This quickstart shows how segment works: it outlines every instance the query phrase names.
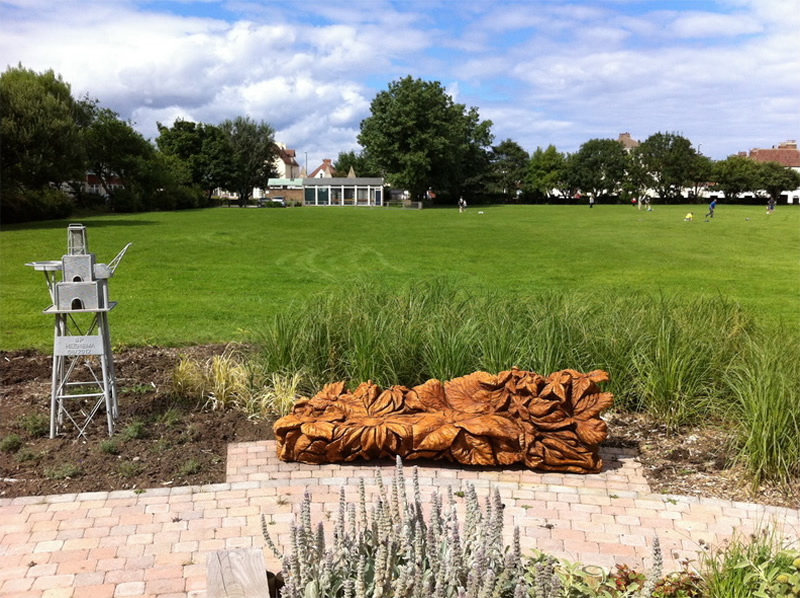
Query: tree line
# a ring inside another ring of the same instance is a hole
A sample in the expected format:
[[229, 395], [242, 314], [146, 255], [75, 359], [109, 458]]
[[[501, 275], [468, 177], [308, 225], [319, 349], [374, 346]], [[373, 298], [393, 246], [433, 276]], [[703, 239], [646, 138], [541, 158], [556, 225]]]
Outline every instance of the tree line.
[[[739, 154], [717, 162], [701, 154], [688, 139], [676, 133], [656, 132], [629, 152], [616, 139], [589, 139], [574, 153], [560, 152], [552, 145], [529, 154], [511, 138], [492, 146], [491, 121], [480, 121], [477, 110], [455, 103], [439, 84], [406, 77], [390, 84], [388, 90], [379, 93], [371, 104], [371, 115], [362, 122], [358, 141], [364, 150], [341, 153], [335, 165], [336, 171], [347, 172], [352, 165], [357, 174], [385, 176], [391, 185], [409, 190], [419, 200], [429, 188], [447, 203], [462, 194], [478, 200], [537, 203], [574, 200], [578, 194], [626, 202], [652, 190], [662, 202], [671, 203], [699, 197], [704, 188], [722, 191], [727, 199], [736, 200], [741, 194], [765, 192], [777, 200], [781, 192], [799, 188], [800, 174], [773, 162], [759, 163]], [[688, 188], [689, 198], [682, 195]]]
[[[6, 223], [68, 216], [74, 208], [123, 212], [188, 209], [212, 205], [212, 191], [219, 187], [238, 192], [245, 202], [255, 187], [265, 187], [277, 152], [273, 129], [269, 124], [239, 116], [216, 125], [177, 120], [170, 128], [158, 123], [159, 136], [153, 145], [116, 113], [89, 96], [74, 98], [69, 84], [51, 70], [39, 74], [18, 64], [0, 75], [0, 141], [0, 218]], [[94, 190], [87, 185], [89, 178], [97, 184]]]
[[[574, 153], [560, 152], [552, 145], [529, 154], [511, 138], [494, 145], [491, 121], [481, 119], [477, 108], [456, 103], [439, 82], [408, 77], [392, 82], [372, 100], [369, 116], [362, 121], [357, 139], [362, 151], [341, 152], [333, 167], [341, 174], [352, 168], [358, 176], [382, 176], [391, 187], [407, 190], [414, 199], [436, 196], [440, 202], [453, 202], [460, 196], [487, 202], [564, 202], [586, 193], [599, 200], [629, 201], [651, 190], [664, 202], [681, 202], [686, 188], [695, 199], [709, 183], [731, 201], [744, 193], [764, 191], [776, 200], [781, 192], [800, 187], [800, 175], [776, 163], [759, 163], [739, 155], [716, 162], [701, 154], [688, 139], [676, 133], [656, 132], [628, 153], [617, 139], [589, 139]], [[266, 188], [277, 152], [271, 125], [242, 116], [214, 124], [177, 120], [171, 127], [157, 123], [159, 134], [153, 144], [136, 131], [131, 123], [90, 97], [73, 98], [69, 84], [51, 70], [39, 74], [18, 64], [0, 75], [0, 140], [0, 216], [4, 222], [65, 217], [73, 207], [119, 211], [168, 210], [211, 206], [213, 189], [221, 188], [238, 193], [240, 205], [246, 205], [254, 187]], [[96, 193], [86, 188], [87, 174], [95, 177], [104, 192]]]

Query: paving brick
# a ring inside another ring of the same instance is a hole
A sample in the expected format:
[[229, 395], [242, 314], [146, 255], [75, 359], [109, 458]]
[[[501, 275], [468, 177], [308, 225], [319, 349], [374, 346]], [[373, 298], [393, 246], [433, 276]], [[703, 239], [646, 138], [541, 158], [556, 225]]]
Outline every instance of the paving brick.
[[35, 578], [31, 589], [36, 590], [43, 590], [66, 587], [72, 587], [74, 579], [74, 575], [68, 574], [63, 575], [52, 575], [39, 577]]
[[181, 577], [177, 578], [159, 579], [145, 582], [145, 593], [157, 595], [171, 593], [183, 592], [185, 588], [185, 580]]
[[94, 584], [96, 585], [77, 586], [73, 595], [73, 598], [113, 598], [116, 586], [112, 584]]
[[86, 586], [98, 586], [102, 585], [105, 577], [105, 572], [101, 571], [92, 571], [77, 573], [74, 578], [73, 583], [76, 588]]
[[133, 582], [127, 582], [118, 584], [115, 589], [114, 594], [114, 598], [121, 598], [129, 596], [138, 596], [144, 593], [145, 589], [145, 583], [141, 581], [135, 581]]

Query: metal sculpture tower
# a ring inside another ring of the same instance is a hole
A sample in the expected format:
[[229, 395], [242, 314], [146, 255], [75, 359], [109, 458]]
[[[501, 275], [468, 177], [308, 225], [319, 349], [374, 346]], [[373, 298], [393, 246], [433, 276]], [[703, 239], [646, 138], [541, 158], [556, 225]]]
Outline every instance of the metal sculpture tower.
[[[25, 264], [44, 273], [52, 304], [42, 313], [55, 315], [51, 397], [50, 438], [54, 438], [61, 431], [67, 419], [78, 429], [78, 437], [85, 436], [88, 426], [101, 407], [105, 406], [109, 435], [113, 434], [118, 408], [115, 375], [108, 323], [108, 313], [117, 305], [108, 297], [108, 282], [131, 243], [127, 244], [109, 264], [96, 263], [95, 254], [89, 253], [86, 226], [71, 223], [68, 227], [68, 252], [59, 260], [39, 261]], [[58, 271], [62, 271], [62, 281], [56, 281]]]

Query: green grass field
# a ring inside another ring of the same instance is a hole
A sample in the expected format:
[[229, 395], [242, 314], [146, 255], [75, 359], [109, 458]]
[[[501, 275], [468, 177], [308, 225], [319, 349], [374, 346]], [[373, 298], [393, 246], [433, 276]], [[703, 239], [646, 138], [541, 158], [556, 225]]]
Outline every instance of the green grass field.
[[[76, 220], [88, 226], [90, 249], [102, 263], [110, 260], [129, 241], [134, 243], [110, 283], [110, 296], [120, 304], [109, 316], [114, 344], [145, 345], [176, 345], [243, 340], [268, 317], [315, 293], [351, 285], [368, 277], [386, 289], [414, 280], [444, 279], [459, 288], [522, 295], [549, 291], [606, 292], [622, 295], [641, 293], [691, 298], [720, 296], [736, 300], [762, 322], [800, 328], [800, 208], [781, 206], [769, 218], [760, 206], [720, 206], [713, 221], [682, 222], [689, 208], [702, 217], [704, 206], [657, 206], [649, 213], [626, 206], [597, 206], [592, 210], [585, 206], [507, 206], [472, 208], [460, 215], [456, 209], [402, 210], [354, 208], [232, 209], [94, 216]], [[49, 303], [43, 275], [24, 266], [25, 261], [57, 259], [65, 252], [68, 220], [4, 227], [0, 234], [0, 349], [52, 349], [52, 317], [40, 313]]]

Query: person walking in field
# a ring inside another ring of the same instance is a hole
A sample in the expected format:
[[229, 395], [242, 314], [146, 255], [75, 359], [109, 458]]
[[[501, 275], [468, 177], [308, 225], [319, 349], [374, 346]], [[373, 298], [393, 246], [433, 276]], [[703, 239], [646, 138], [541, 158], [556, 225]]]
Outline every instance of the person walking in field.
[[595, 202], [594, 197], [595, 196], [591, 195], [589, 197], [589, 207], [592, 208], [593, 208]]
[[705, 215], [706, 218], [713, 218], [717, 202], [716, 198], [713, 198], [709, 205], [709, 211]]
[[767, 215], [774, 213], [774, 209], [776, 203], [774, 198], [770, 198], [768, 201], [767, 208]]
[[459, 213], [462, 213], [466, 210], [467, 204], [462, 195], [458, 201]]

